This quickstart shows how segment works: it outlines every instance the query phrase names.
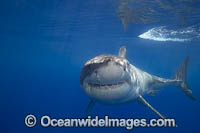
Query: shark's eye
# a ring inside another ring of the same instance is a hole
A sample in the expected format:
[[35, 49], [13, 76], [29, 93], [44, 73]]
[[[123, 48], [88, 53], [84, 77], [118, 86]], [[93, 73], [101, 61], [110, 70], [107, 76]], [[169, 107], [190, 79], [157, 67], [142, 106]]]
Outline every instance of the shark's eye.
[[125, 72], [126, 70], [125, 66], [124, 68], [123, 68]]

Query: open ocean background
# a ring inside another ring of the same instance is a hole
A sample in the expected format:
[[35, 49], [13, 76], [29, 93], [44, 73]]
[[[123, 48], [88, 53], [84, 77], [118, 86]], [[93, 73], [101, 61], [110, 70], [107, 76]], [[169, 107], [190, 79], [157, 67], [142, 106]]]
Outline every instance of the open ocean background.
[[[177, 128], [136, 128], [128, 132], [137, 132], [144, 133], [148, 132], [161, 133], [175, 133], [179, 132], [186, 133], [199, 133], [200, 107], [200, 43], [199, 39], [200, 33], [200, 15], [191, 16], [191, 22], [181, 29], [177, 29], [176, 26], [170, 25], [173, 30], [166, 29], [167, 23], [141, 24], [130, 23], [126, 33], [120, 20], [115, 14], [116, 10], [112, 0], [25, 0], [9, 0], [5, 1], [0, 1], [0, 133], [52, 133], [93, 132], [97, 133], [108, 132], [118, 133], [127, 132], [126, 128], [44, 128], [37, 123], [35, 128], [27, 128], [24, 123], [25, 116], [29, 114], [33, 114], [38, 118], [44, 115], [48, 115], [54, 118], [81, 118], [85, 117], [85, 111], [90, 99], [85, 95], [79, 83], [81, 68], [86, 61], [100, 54], [118, 54], [119, 48], [124, 44], [127, 48], [127, 58], [132, 64], [141, 69], [152, 74], [167, 78], [171, 78], [179, 66], [187, 56], [190, 56], [190, 61], [188, 67], [188, 82], [197, 100], [193, 102], [182, 92], [174, 86], [170, 86], [162, 89], [159, 93], [154, 96], [144, 96], [146, 100], [162, 114], [170, 118], [175, 118], [178, 126]], [[100, 104], [96, 105], [93, 111], [93, 116], [98, 115], [102, 117], [106, 115], [113, 118], [158, 118], [152, 111], [147, 108], [140, 105], [136, 102], [117, 106], [108, 106]], [[148, 31], [153, 28], [153, 33]]]

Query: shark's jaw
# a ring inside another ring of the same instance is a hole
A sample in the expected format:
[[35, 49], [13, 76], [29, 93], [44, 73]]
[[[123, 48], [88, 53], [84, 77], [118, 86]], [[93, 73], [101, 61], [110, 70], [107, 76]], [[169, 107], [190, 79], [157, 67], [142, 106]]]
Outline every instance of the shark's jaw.
[[118, 104], [124, 101], [124, 100], [128, 95], [130, 91], [130, 84], [126, 81], [123, 82], [110, 84], [100, 84], [86, 83], [85, 81], [83, 87], [85, 92], [90, 98], [105, 104]]
[[90, 98], [107, 104], [111, 104], [120, 103], [128, 94], [131, 88], [130, 82], [131, 78], [130, 79], [130, 74], [127, 67], [128, 63], [129, 62], [125, 59], [120, 58], [116, 56], [110, 55], [100, 55], [88, 61], [83, 68], [81, 74], [81, 85], [84, 91]]
[[124, 83], [125, 85], [125, 81], [121, 81], [121, 82], [112, 83], [108, 84], [94, 83], [88, 83], [88, 86], [92, 88], [99, 89], [106, 89], [104, 90], [109, 89], [115, 89], [120, 87], [123, 86]]

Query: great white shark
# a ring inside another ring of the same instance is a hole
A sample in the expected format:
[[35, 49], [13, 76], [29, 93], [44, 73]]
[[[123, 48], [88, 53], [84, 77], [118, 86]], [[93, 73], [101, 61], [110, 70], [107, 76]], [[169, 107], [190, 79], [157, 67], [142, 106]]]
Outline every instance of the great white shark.
[[165, 117], [161, 114], [146, 101], [143, 97], [143, 95], [148, 94], [154, 95], [158, 89], [170, 85], [174, 85], [178, 88], [182, 90], [188, 97], [194, 100], [195, 99], [190, 88], [187, 83], [186, 78], [187, 73], [186, 72], [187, 66], [189, 59], [189, 57], [186, 58], [183, 64], [181, 64], [175, 74], [173, 79], [168, 79], [159, 77], [148, 73], [138, 68], [131, 64], [126, 58], [126, 47], [122, 46], [119, 51], [118, 56], [107, 54], [100, 55], [93, 58], [86, 62], [83, 67], [80, 76], [80, 84], [83, 89], [85, 93], [91, 100], [87, 108], [86, 113], [89, 115], [91, 112], [93, 107], [97, 102], [105, 104], [121, 104], [129, 102], [138, 100], [141, 102], [158, 115], [159, 117], [164, 119]]

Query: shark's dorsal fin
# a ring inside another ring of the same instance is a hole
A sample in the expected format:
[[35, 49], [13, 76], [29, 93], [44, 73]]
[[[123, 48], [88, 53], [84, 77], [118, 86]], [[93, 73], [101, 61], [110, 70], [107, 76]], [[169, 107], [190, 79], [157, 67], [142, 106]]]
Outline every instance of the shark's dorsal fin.
[[124, 46], [122, 46], [119, 51], [118, 56], [124, 58], [125, 58], [126, 54], [126, 47]]

